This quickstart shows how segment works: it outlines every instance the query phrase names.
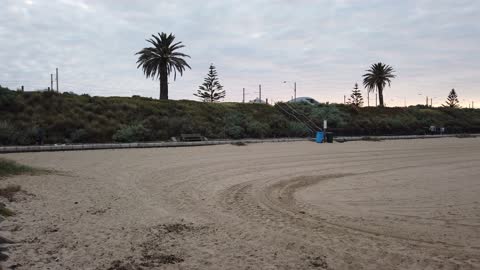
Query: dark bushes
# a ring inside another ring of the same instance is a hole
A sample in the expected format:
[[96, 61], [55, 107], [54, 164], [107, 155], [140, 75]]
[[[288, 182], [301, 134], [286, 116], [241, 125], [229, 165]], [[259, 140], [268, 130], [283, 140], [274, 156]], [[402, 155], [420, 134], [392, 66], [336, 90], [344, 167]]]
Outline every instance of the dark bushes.
[[426, 134], [430, 125], [445, 127], [448, 133], [480, 132], [480, 110], [466, 109], [430, 108], [423, 106], [404, 108], [359, 108], [336, 104], [322, 104], [314, 106], [305, 104], [289, 104], [281, 108], [292, 108], [300, 114], [300, 118], [308, 117], [313, 123], [308, 123], [312, 130], [277, 106], [258, 104], [226, 103], [206, 103], [184, 100], [179, 101], [154, 99], [137, 97], [94, 97], [70, 93], [38, 92], [26, 92], [12, 91], [0, 87], [0, 145], [21, 145], [38, 143], [41, 136], [44, 143], [99, 143], [115, 141], [124, 142], [165, 140], [183, 133], [199, 133], [211, 139], [236, 138], [296, 137], [313, 136], [316, 130], [315, 126], [322, 127], [324, 118], [328, 120], [329, 130], [339, 135], [354, 135], [358, 136], [381, 135]]
[[136, 142], [143, 141], [147, 140], [150, 133], [149, 129], [144, 128], [142, 124], [139, 124], [135, 125], [125, 126], [118, 130], [112, 137], [113, 141], [120, 142]]

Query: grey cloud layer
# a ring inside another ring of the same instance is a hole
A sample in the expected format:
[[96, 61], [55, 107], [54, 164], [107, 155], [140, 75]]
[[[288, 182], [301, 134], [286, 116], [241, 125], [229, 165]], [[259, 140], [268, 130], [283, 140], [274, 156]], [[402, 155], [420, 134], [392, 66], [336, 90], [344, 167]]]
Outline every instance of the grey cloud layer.
[[[290, 98], [291, 90], [280, 81], [297, 80], [299, 87], [299, 95], [309, 95], [321, 100], [340, 101], [356, 81], [360, 82], [363, 71], [374, 61], [383, 61], [394, 66], [398, 71], [398, 78], [388, 91], [393, 96], [412, 96], [412, 104], [419, 91], [434, 96], [444, 96], [453, 86], [468, 99], [480, 99], [475, 88], [479, 84], [480, 52], [480, 27], [475, 17], [480, 12], [480, 1], [378, 1], [281, 1], [241, 1], [237, 0], [197, 1], [129, 1], [31, 0], [27, 1], [0, 0], [0, 48], [0, 84], [15, 87], [22, 84], [29, 88], [43, 88], [49, 85], [49, 74], [58, 66], [61, 71], [61, 86], [64, 91], [86, 92], [97, 95], [141, 95], [158, 97], [158, 83], [145, 79], [140, 71], [136, 69], [134, 53], [146, 45], [145, 40], [150, 34], [163, 31], [172, 32], [187, 45], [184, 51], [192, 56], [191, 63], [193, 69], [171, 84], [171, 97], [177, 99], [193, 99], [192, 94], [201, 82], [211, 62], [215, 63], [227, 91], [228, 100], [241, 100], [241, 88], [246, 87], [252, 98], [258, 83], [262, 83], [265, 95], [277, 101]], [[394, 103], [398, 100], [387, 97], [387, 102]]]

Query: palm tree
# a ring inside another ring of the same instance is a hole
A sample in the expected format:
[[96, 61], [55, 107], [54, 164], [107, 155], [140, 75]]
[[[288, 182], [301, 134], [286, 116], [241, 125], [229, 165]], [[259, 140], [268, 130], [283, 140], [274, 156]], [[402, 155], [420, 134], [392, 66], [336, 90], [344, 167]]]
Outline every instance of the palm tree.
[[374, 64], [368, 69], [366, 74], [363, 75], [364, 78], [363, 83], [369, 92], [376, 91], [377, 89], [380, 103], [380, 107], [384, 107], [383, 96], [383, 91], [387, 83], [388, 83], [389, 88], [391, 83], [391, 79], [395, 78], [394, 72], [393, 68], [380, 62], [375, 64]]
[[140, 55], [137, 61], [137, 68], [143, 67], [142, 68], [147, 78], [151, 77], [152, 79], [159, 78], [160, 82], [160, 99], [168, 99], [168, 77], [173, 70], [175, 81], [177, 72], [182, 75], [187, 66], [190, 70], [191, 68], [185, 60], [184, 58], [190, 58], [190, 56], [176, 50], [186, 47], [179, 42], [174, 43], [175, 36], [171, 33], [168, 35], [162, 32], [163, 33], [158, 33], [158, 36], [152, 35], [151, 39], [145, 40], [153, 45], [153, 47], [147, 47], [135, 54]]

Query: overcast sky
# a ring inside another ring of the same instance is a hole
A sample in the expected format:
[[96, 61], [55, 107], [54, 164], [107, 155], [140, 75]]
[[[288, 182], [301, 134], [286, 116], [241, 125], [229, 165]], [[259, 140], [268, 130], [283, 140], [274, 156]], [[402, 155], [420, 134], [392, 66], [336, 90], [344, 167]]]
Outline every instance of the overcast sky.
[[173, 0], [169, 1], [157, 0], [0, 0], [0, 85], [16, 88], [23, 84], [27, 90], [45, 88], [50, 85], [50, 75], [58, 67], [60, 71], [60, 90], [104, 96], [125, 96], [138, 95], [158, 98], [158, 82], [145, 78], [141, 70], [137, 70], [135, 53], [147, 45], [145, 39], [157, 32], [171, 32], [186, 45], [183, 51], [191, 56], [190, 63], [192, 68], [170, 85], [170, 99], [195, 99], [194, 94], [206, 75], [210, 62], [216, 66], [222, 83], [227, 91], [227, 101], [241, 101], [243, 86], [247, 89], [247, 99], [253, 99], [257, 94], [258, 84], [262, 84], [262, 95], [274, 101], [287, 100], [293, 95], [293, 81], [297, 82], [297, 96], [310, 96], [322, 102], [343, 102], [343, 95], [348, 95], [355, 82], [361, 83], [361, 76], [371, 64], [380, 61], [393, 66], [398, 77], [392, 82], [392, 87], [385, 90], [385, 102], [389, 105], [403, 105], [405, 96], [409, 105], [424, 102], [426, 96], [434, 97], [434, 106], [444, 101], [450, 89], [455, 88], [464, 106], [473, 100], [480, 106], [480, 18], [480, 1], [476, 0], [327, 0], [323, 1], [251, 0]]

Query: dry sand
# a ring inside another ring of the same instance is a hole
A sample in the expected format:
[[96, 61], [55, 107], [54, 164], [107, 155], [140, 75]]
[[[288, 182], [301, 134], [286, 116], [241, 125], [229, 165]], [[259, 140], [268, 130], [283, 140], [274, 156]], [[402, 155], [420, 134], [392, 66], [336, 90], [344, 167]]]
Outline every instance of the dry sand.
[[19, 213], [0, 224], [3, 234], [17, 243], [9, 247], [11, 258], [4, 264], [19, 269], [480, 269], [480, 139], [448, 139], [361, 142], [321, 145], [309, 142], [252, 144], [247, 146], [230, 145], [184, 148], [142, 149], [10, 154], [4, 156], [26, 164], [58, 170], [50, 175], [12, 177], [0, 182], [1, 186], [11, 183], [20, 184], [27, 192], [9, 206]]

